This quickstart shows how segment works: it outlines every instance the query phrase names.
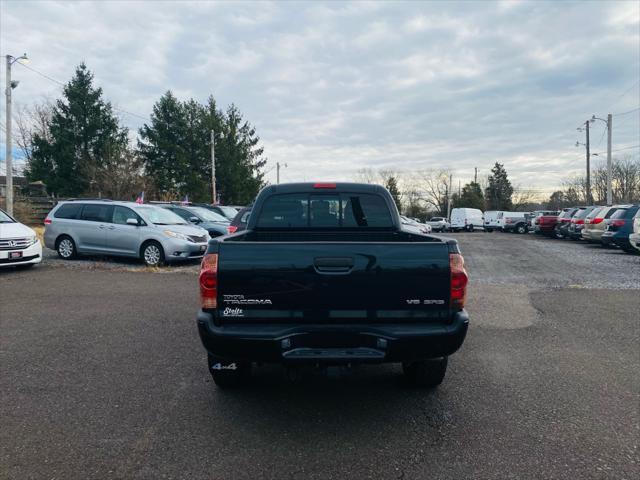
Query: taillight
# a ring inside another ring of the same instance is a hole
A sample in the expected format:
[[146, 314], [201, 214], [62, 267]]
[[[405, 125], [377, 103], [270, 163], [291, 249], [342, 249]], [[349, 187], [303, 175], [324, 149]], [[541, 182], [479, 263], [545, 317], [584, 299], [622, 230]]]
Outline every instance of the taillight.
[[52, 223], [51, 219], [47, 217], [47, 218], [44, 219], [44, 224], [47, 225], [51, 224]]
[[619, 227], [623, 227], [625, 224], [625, 220], [623, 219], [613, 219], [615, 220], [610, 220], [610, 226]]
[[319, 189], [334, 189], [336, 188], [336, 184], [334, 183], [315, 183], [313, 186], [314, 188]]
[[596, 217], [591, 220], [591, 224], [598, 224], [602, 222], [603, 220], [603, 218]]
[[203, 257], [201, 264], [201, 269], [199, 278], [201, 307], [204, 309], [213, 309], [217, 308], [217, 280], [218, 254], [208, 254]]
[[464, 308], [466, 293], [466, 288], [468, 281], [468, 276], [464, 266], [464, 260], [461, 254], [449, 254], [450, 262], [450, 267], [451, 277], [450, 288], [451, 308], [453, 309], [460, 310]]
[[235, 233], [238, 229], [238, 227], [237, 226], [229, 225], [231, 226], [227, 226], [227, 230], [229, 234]]
[[575, 223], [580, 225], [584, 224], [584, 219], [579, 219], [575, 221]]

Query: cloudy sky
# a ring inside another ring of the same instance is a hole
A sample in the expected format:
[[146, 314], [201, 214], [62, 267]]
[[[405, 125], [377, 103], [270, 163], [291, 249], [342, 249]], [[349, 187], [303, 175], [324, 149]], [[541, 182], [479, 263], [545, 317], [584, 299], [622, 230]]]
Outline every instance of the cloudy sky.
[[[592, 115], [614, 114], [614, 154], [639, 155], [640, 136], [640, 1], [518, 2], [284, 2], [102, 2], [1, 1], [1, 55], [29, 53], [29, 67], [56, 80], [67, 82], [78, 63], [85, 60], [108, 99], [121, 110], [122, 121], [135, 133], [160, 95], [170, 88], [178, 97], [203, 100], [212, 93], [222, 106], [234, 102], [254, 124], [264, 144], [269, 170], [279, 161], [288, 165], [282, 172], [283, 181], [352, 178], [360, 168], [391, 168], [404, 171], [449, 167], [463, 183], [472, 178], [474, 166], [485, 176], [495, 161], [502, 161], [516, 184], [547, 192], [584, 167], [584, 148], [574, 146], [585, 137], [575, 128]], [[60, 85], [17, 64], [12, 75], [22, 83], [14, 92], [14, 103], [18, 106], [60, 96]], [[606, 150], [603, 125], [597, 121], [592, 130], [593, 151]], [[266, 177], [274, 181], [274, 169]]]

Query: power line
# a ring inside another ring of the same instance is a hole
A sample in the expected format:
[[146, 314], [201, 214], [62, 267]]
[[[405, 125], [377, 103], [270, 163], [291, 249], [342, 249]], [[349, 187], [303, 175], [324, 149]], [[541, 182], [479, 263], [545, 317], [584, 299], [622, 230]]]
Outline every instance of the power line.
[[636, 87], [640, 87], [640, 80], [636, 82], [630, 87], [626, 90], [620, 95], [614, 99], [613, 103], [612, 104], [611, 103], [609, 108], [614, 105], [622, 98], [628, 94], [632, 89]]
[[23, 63], [19, 62], [17, 62], [18, 64], [27, 69], [41, 76], [46, 79], [59, 85], [64, 87], [66, 85], [65, 84], [41, 72]]
[[[64, 83], [37, 70], [29, 66], [19, 62], [16, 62], [21, 66], [35, 73], [52, 82], [64, 87], [65, 85]], [[145, 117], [140, 115], [115, 106], [111, 105], [112, 109], [141, 119], [146, 121], [150, 121], [148, 117]]]
[[637, 107], [637, 108], [624, 112], [613, 114], [613, 116], [620, 116], [627, 115], [627, 114], [635, 112], [640, 110], [640, 107]]
[[[631, 149], [640, 148], [640, 143], [639, 145], [631, 146], [618, 149], [612, 150], [612, 153], [615, 152], [627, 150]], [[602, 151], [601, 152], [597, 152], [595, 153], [602, 154], [607, 152]]]

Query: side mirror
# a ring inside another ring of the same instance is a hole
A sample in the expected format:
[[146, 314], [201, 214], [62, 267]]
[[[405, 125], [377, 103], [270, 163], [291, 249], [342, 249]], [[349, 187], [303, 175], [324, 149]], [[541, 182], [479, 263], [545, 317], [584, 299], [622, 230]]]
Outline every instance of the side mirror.
[[138, 226], [139, 224], [137, 219], [133, 218], [127, 218], [126, 223], [127, 225], [131, 225]]
[[193, 216], [189, 218], [189, 220], [190, 222], [196, 224], [200, 223], [200, 219], [197, 217]]

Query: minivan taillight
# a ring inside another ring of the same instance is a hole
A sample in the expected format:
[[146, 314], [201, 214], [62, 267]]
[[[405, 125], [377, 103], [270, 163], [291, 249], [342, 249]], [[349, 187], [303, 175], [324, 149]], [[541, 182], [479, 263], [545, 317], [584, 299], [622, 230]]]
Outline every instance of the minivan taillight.
[[217, 280], [218, 254], [208, 254], [203, 257], [201, 264], [201, 269], [199, 277], [201, 307], [204, 309], [213, 309], [217, 308]]
[[44, 219], [44, 224], [47, 225], [48, 225], [52, 223], [52, 220], [48, 217]]
[[238, 229], [238, 227], [233, 225], [229, 225], [228, 227], [227, 225], [227, 230], [229, 234], [235, 233]]
[[596, 217], [592, 219], [591, 220], [591, 224], [598, 224], [602, 222], [604, 218]]
[[468, 276], [464, 266], [464, 260], [461, 254], [457, 253], [453, 253], [449, 255], [450, 263], [450, 273], [451, 277], [450, 286], [451, 309], [460, 310], [464, 308], [466, 293], [466, 288], [468, 281]]

